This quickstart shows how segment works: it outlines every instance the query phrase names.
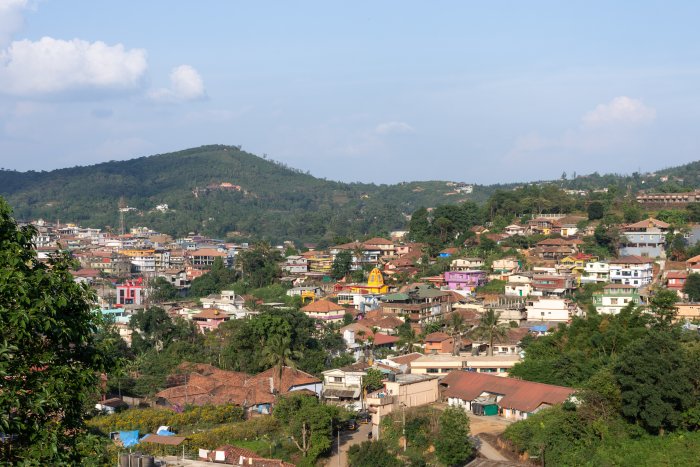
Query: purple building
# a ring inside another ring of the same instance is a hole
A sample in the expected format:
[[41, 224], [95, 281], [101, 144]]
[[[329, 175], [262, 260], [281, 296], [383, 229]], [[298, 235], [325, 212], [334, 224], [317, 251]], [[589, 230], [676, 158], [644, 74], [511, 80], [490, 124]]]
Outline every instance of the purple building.
[[487, 276], [484, 271], [476, 270], [472, 271], [448, 271], [444, 273], [444, 279], [450, 290], [458, 290], [465, 291], [468, 293], [472, 293], [477, 287], [487, 283]]

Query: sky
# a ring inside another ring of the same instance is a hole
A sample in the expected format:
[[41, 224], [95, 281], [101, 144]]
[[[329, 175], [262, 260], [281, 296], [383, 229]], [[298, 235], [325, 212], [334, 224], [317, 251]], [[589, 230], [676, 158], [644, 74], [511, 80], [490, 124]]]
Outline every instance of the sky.
[[700, 1], [596, 1], [418, 1], [402, 0], [338, 2], [318, 1], [166, 1], [0, 0], [0, 168], [20, 170], [45, 170], [133, 158], [211, 144], [241, 145], [243, 149], [328, 179], [382, 183], [435, 179], [485, 184], [558, 178], [562, 174], [647, 172], [700, 159]]

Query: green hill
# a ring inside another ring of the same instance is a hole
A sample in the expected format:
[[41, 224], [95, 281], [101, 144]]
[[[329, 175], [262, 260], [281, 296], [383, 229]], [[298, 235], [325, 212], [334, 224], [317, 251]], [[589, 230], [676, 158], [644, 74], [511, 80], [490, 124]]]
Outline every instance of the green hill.
[[[471, 194], [455, 193], [455, 185], [442, 181], [415, 182], [393, 185], [381, 185], [328, 181], [245, 152], [236, 147], [214, 145], [123, 161], [114, 161], [83, 167], [68, 168], [45, 172], [0, 171], [0, 192], [14, 208], [16, 218], [24, 220], [42, 218], [94, 227], [119, 229], [119, 199], [134, 210], [125, 214], [127, 227], [143, 225], [174, 235], [197, 232], [223, 238], [264, 238], [274, 241], [289, 239], [300, 241], [329, 241], [338, 236], [357, 237], [384, 233], [407, 226], [406, 216], [422, 205], [427, 207], [470, 199], [483, 202], [493, 190], [477, 186]], [[242, 191], [206, 188], [226, 182], [240, 187]], [[158, 212], [154, 207], [167, 203], [168, 212]]]

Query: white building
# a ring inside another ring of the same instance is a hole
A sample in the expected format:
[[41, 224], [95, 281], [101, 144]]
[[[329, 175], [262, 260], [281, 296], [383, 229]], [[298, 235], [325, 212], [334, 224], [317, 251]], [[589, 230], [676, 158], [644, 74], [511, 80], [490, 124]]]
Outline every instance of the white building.
[[532, 279], [531, 275], [521, 274], [516, 273], [508, 277], [508, 281], [505, 285], [505, 289], [504, 294], [508, 296], [513, 296], [526, 297], [533, 294]]
[[605, 262], [590, 262], [585, 264], [584, 269], [579, 280], [582, 284], [593, 283], [606, 283], [610, 281], [610, 265]]
[[543, 298], [534, 302], [526, 307], [527, 321], [538, 322], [536, 321], [559, 322], [569, 322], [573, 316], [579, 316], [583, 313], [576, 305], [565, 299], [559, 298]]
[[650, 284], [653, 280], [653, 259], [637, 256], [626, 256], [615, 260], [611, 260], [609, 264], [610, 276], [610, 282], [617, 284], [632, 285], [636, 287], [641, 287]]

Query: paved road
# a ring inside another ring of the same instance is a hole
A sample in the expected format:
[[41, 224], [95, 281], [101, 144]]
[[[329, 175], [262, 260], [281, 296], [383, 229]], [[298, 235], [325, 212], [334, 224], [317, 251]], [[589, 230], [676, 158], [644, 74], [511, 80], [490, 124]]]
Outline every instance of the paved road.
[[342, 432], [340, 442], [341, 446], [340, 453], [340, 463], [338, 456], [338, 440], [336, 436], [334, 439], [332, 453], [325, 465], [328, 467], [348, 467], [347, 452], [352, 445], [358, 444], [368, 439], [368, 435], [371, 430], [372, 424], [360, 424], [358, 430], [351, 432]]

